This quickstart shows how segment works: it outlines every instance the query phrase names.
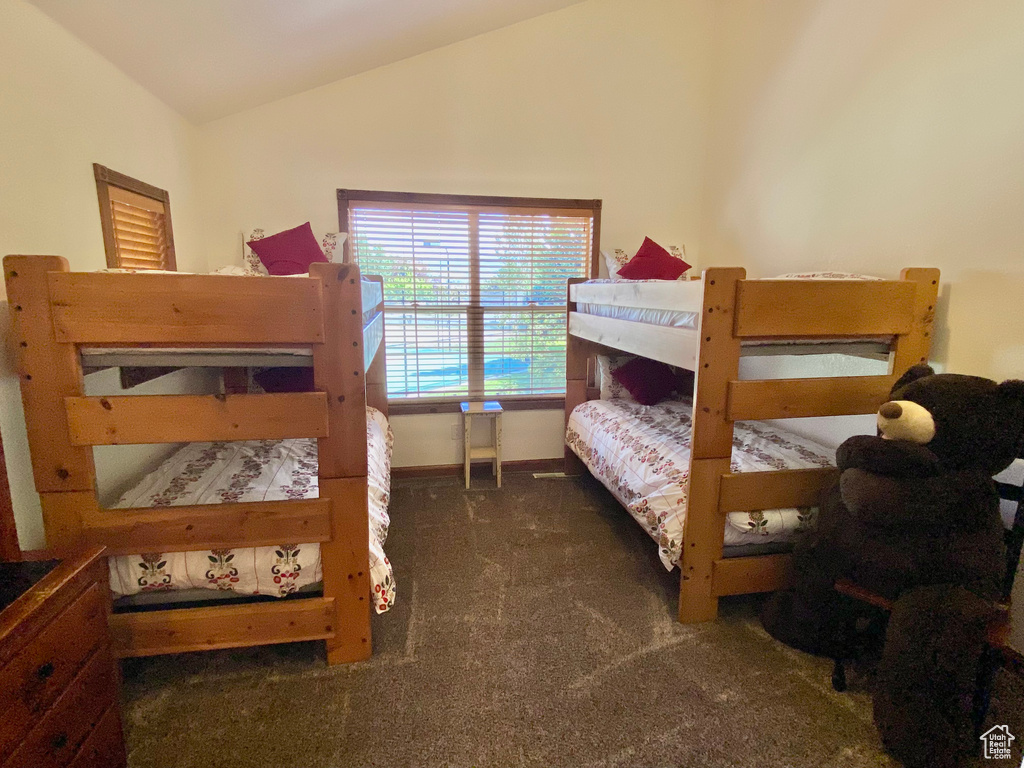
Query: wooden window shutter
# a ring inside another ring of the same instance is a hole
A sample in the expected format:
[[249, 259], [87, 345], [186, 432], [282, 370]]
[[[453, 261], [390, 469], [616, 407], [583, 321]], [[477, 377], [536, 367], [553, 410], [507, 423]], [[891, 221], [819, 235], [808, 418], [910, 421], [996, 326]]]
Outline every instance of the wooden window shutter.
[[176, 264], [170, 218], [169, 196], [167, 192], [99, 165], [94, 165], [108, 267], [130, 269], [175, 270]]

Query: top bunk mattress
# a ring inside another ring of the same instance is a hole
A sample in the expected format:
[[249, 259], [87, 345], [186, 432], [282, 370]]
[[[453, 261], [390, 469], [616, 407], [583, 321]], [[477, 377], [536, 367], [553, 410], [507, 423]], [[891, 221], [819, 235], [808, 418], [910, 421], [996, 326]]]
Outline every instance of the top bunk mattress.
[[[643, 280], [595, 279], [572, 285], [570, 289], [570, 298], [576, 302], [578, 313], [639, 324], [658, 327], [678, 330], [684, 333], [698, 331], [703, 285], [702, 280]], [[744, 339], [741, 343], [742, 355], [797, 354], [818, 354], [839, 353], [888, 360], [892, 337], [871, 337], [847, 339], [797, 338], [781, 340]], [[571, 320], [570, 329], [575, 332], [579, 326]], [[774, 279], [809, 279], [801, 277], [784, 277]], [[841, 279], [831, 277], [822, 279]]]
[[[690, 400], [668, 401], [649, 407], [632, 401], [613, 399], [588, 401], [574, 408], [567, 425], [566, 443], [658, 544], [660, 560], [669, 571], [681, 560], [687, 504], [692, 406]], [[834, 452], [811, 441], [760, 422], [736, 422], [731, 463], [733, 473], [834, 466]], [[796, 532], [813, 523], [816, 511], [807, 507], [730, 513], [726, 517], [724, 542], [727, 548], [790, 542]]]
[[[211, 442], [186, 444], [120, 498], [114, 508], [138, 508], [318, 498], [317, 442], [312, 437], [279, 441]], [[277, 546], [115, 556], [110, 558], [110, 586], [116, 597], [200, 589], [282, 597], [321, 581], [320, 545], [283, 541]], [[378, 614], [389, 609], [396, 595], [392, 567], [382, 548], [389, 528], [390, 470], [393, 436], [386, 418], [379, 410], [367, 407], [368, 501], [371, 599]]]
[[[313, 367], [312, 347], [209, 347], [205, 348], [117, 347], [81, 347], [80, 352], [82, 365], [86, 368], [124, 367]], [[369, 367], [371, 359], [365, 359], [376, 351], [383, 337], [384, 330], [380, 310], [383, 300], [383, 286], [381, 282], [362, 278], [361, 285], [362, 317], [364, 333], [364, 367]]]

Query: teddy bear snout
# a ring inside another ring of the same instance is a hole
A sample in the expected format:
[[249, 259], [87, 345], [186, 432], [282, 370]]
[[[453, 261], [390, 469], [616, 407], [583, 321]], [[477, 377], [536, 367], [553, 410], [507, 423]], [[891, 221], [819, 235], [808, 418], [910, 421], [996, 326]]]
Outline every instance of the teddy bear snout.
[[928, 410], [913, 400], [888, 401], [879, 408], [877, 416], [878, 427], [884, 439], [903, 440], [923, 445], [928, 444], [936, 434], [935, 422]]
[[894, 401], [884, 403], [879, 409], [879, 414], [886, 419], [892, 420], [893, 419], [899, 419], [903, 412], [903, 410], [900, 404]]

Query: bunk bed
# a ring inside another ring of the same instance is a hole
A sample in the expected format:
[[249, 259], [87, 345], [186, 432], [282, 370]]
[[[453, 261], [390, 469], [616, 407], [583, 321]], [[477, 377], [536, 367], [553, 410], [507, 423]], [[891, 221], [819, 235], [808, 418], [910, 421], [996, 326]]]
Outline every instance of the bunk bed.
[[[4, 265], [34, 479], [41, 501], [48, 548], [59, 554], [84, 545], [105, 545], [116, 575], [118, 559], [144, 553], [212, 553], [267, 546], [287, 561], [282, 542], [319, 549], [320, 590], [279, 599], [262, 598], [112, 612], [110, 619], [112, 639], [119, 656], [137, 656], [309, 640], [326, 640], [328, 664], [356, 661], [371, 655], [371, 520], [368, 510], [368, 407], [387, 414], [383, 343], [382, 282], [366, 283], [355, 265], [314, 263], [309, 276], [283, 278], [177, 274], [71, 273], [65, 259], [53, 256], [7, 256]], [[315, 494], [278, 493], [278, 500], [172, 506], [103, 509], [98, 499], [92, 446], [105, 445], [293, 440], [315, 438]], [[105, 365], [224, 366], [224, 390], [218, 394], [85, 396], [83, 370]], [[311, 366], [314, 391], [249, 394], [230, 382], [230, 374], [250, 366]]]
[[[596, 356], [626, 352], [695, 372], [692, 400], [681, 406], [686, 416], [675, 420], [690, 429], [684, 464], [678, 473], [682, 535], [668, 565], [681, 567], [678, 620], [687, 623], [715, 620], [721, 596], [771, 591], [784, 587], [790, 578], [791, 557], [786, 553], [728, 556], [725, 540], [729, 513], [814, 507], [822, 490], [836, 480], [836, 470], [813, 458], [795, 468], [740, 472], [733, 452], [737, 434], [734, 422], [874, 413], [886, 397], [898, 374], [928, 359], [939, 277], [937, 268], [904, 269], [899, 280], [747, 279], [743, 268], [710, 268], [698, 279], [671, 281], [569, 281], [568, 298], [565, 420], [567, 425], [566, 474], [585, 473], [593, 452], [579, 426], [578, 417], [599, 394], [592, 382]], [[885, 375], [749, 380], [739, 378], [739, 357], [749, 354], [819, 354], [825, 352], [871, 356], [889, 361]], [[650, 423], [655, 406], [634, 409]], [[664, 426], [647, 430], [671, 442]], [[650, 449], [661, 457], [677, 445], [660, 449], [656, 442]], [[635, 446], [638, 436], [624, 441]], [[608, 478], [595, 473], [610, 488]]]

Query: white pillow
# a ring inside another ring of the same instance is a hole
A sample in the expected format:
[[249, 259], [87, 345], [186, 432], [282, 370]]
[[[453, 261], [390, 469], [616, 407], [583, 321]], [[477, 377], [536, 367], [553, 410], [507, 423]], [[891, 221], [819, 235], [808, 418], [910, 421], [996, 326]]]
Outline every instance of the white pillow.
[[[248, 246], [248, 242], [261, 239], [269, 234], [284, 231], [287, 227], [267, 231], [266, 228], [255, 227], [246, 229], [243, 233], [243, 264], [246, 274], [253, 275], [267, 275], [268, 272], [256, 253]], [[342, 257], [341, 247], [347, 238], [347, 233], [328, 232], [318, 238], [321, 249], [329, 262], [341, 261]]]
[[630, 354], [620, 354], [622, 355], [605, 356], [601, 355], [597, 356], [597, 372], [596, 376], [601, 400], [620, 399], [634, 402], [634, 399], [625, 387], [612, 376], [612, 372], [636, 357]]
[[[618, 277], [618, 271], [623, 267], [632, 259], [635, 254], [630, 254], [622, 249], [614, 249], [610, 250], [602, 250], [601, 253], [606, 265], [609, 277], [613, 279], [626, 279]], [[671, 255], [681, 260], [686, 261], [685, 250], [685, 246], [675, 246], [671, 245], [664, 247]], [[686, 273], [678, 279], [686, 279]], [[691, 269], [687, 271], [692, 274], [693, 268], [691, 264]]]

